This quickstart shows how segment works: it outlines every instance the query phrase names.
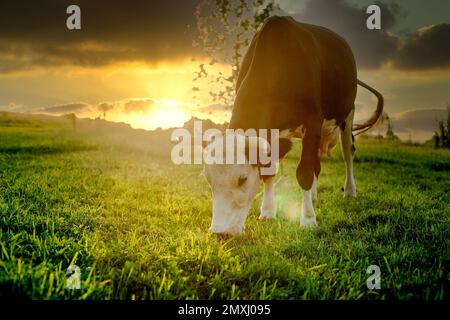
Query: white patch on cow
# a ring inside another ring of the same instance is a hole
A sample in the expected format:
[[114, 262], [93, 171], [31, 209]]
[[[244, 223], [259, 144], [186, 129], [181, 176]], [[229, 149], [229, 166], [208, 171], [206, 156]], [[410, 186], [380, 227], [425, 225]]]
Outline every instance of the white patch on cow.
[[294, 132], [299, 136], [302, 138], [304, 137], [306, 130], [304, 126], [302, 125], [298, 127]]
[[276, 203], [274, 181], [274, 177], [267, 179], [265, 182], [264, 190], [263, 199], [261, 207], [261, 212], [259, 218], [260, 220], [269, 219], [274, 219], [276, 215]]
[[294, 132], [292, 130], [288, 129], [283, 129], [285, 130], [280, 131], [279, 136], [279, 138], [290, 139], [292, 138]]
[[289, 129], [286, 129], [282, 130], [279, 134], [279, 138], [290, 138], [291, 136], [291, 131]]
[[345, 127], [344, 131], [341, 131], [341, 145], [343, 157], [345, 162], [346, 170], [346, 176], [344, 188], [344, 198], [352, 198], [356, 197], [356, 185], [353, 174], [353, 162], [354, 154], [352, 132], [351, 127], [352, 129], [354, 111], [352, 111], [347, 118]]
[[346, 175], [346, 179], [344, 189], [344, 197], [347, 198], [355, 198], [356, 196], [356, 184], [354, 179], [353, 174], [352, 164], [349, 164]]
[[313, 226], [317, 224], [316, 220], [316, 216], [313, 204], [312, 193], [312, 189], [308, 190], [306, 190], [302, 189], [302, 201], [301, 208], [300, 225], [303, 227]]
[[290, 139], [291, 139], [294, 137], [296, 137], [303, 138], [305, 134], [305, 129], [303, 125], [298, 126], [295, 130], [287, 129], [282, 130], [279, 134], [279, 138]]

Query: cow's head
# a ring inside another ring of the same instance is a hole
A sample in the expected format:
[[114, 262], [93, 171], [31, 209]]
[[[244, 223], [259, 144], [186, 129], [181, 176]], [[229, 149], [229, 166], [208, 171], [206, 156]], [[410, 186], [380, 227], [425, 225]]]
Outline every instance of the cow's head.
[[260, 183], [260, 174], [258, 165], [249, 163], [248, 159], [249, 149], [256, 148], [262, 152], [269, 153], [269, 145], [267, 140], [259, 138], [251, 138], [240, 136], [231, 138], [245, 139], [245, 144], [237, 143], [233, 150], [228, 150], [225, 147], [226, 136], [224, 137], [218, 137], [215, 139], [222, 139], [225, 153], [223, 159], [226, 159], [226, 152], [232, 152], [236, 153], [234, 159], [245, 159], [245, 163], [237, 164], [205, 164], [204, 169], [204, 175], [211, 187], [213, 200], [212, 217], [212, 221], [210, 231], [214, 233], [233, 236], [238, 235], [243, 232], [246, 219], [253, 201], [258, 191]]

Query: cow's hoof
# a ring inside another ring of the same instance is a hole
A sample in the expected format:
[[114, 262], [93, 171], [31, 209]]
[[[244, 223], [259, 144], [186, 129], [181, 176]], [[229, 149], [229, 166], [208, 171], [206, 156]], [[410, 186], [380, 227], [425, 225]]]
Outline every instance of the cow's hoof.
[[351, 191], [344, 191], [344, 196], [342, 196], [346, 199], [350, 199], [358, 197], [356, 195], [356, 191], [349, 190]]
[[302, 217], [300, 222], [300, 226], [303, 227], [310, 227], [317, 226], [317, 224], [316, 217], [314, 216], [310, 217]]
[[356, 198], [356, 186], [354, 182], [353, 183], [349, 182], [346, 182], [344, 188], [343, 187], [344, 194], [344, 198], [347, 199]]
[[276, 215], [276, 211], [274, 210], [267, 210], [261, 209], [261, 213], [259, 217], [259, 220], [270, 220], [275, 219]]

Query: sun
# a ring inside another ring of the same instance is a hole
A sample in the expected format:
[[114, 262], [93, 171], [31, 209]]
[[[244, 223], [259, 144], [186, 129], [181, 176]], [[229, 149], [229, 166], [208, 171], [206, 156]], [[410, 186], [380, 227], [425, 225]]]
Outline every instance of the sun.
[[124, 107], [128, 100], [125, 100], [118, 103], [119, 112], [110, 112], [108, 115], [108, 121], [123, 122], [129, 124], [132, 128], [137, 129], [154, 130], [158, 128], [166, 129], [180, 127], [194, 116], [192, 104], [180, 100], [166, 99], [152, 100], [152, 103], [148, 105], [144, 105], [145, 108], [141, 108], [130, 112], [123, 111]]
[[157, 101], [157, 106], [151, 114], [151, 118], [152, 122], [156, 124], [163, 129], [171, 127], [177, 127], [182, 126], [185, 122], [189, 120], [191, 116], [184, 110], [186, 103], [182, 101], [175, 100], [169, 99], [162, 99]]
[[173, 127], [179, 127], [189, 120], [191, 116], [185, 109], [186, 102], [168, 99], [162, 99], [156, 101], [151, 111], [143, 115], [141, 114], [128, 117], [127, 121], [135, 128], [139, 128], [149, 130], [153, 130], [159, 127], [160, 128], [165, 129]]

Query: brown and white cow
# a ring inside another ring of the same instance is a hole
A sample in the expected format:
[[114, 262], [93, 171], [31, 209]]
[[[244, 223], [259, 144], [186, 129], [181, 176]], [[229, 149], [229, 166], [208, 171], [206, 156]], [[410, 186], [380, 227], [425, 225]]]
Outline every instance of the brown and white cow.
[[[302, 136], [302, 152], [296, 174], [302, 193], [302, 201], [300, 217], [301, 226], [316, 225], [316, 218], [313, 202], [316, 197], [317, 180], [321, 169], [320, 160], [323, 154], [328, 154], [336, 144], [340, 133], [342, 150], [346, 168], [346, 178], [344, 188], [344, 197], [356, 197], [356, 187], [353, 175], [354, 139], [353, 133], [358, 134], [370, 129], [377, 121], [383, 111], [383, 98], [380, 93], [357, 79], [357, 72], [353, 54], [345, 40], [335, 33], [323, 27], [300, 23], [289, 17], [274, 17], [268, 18], [255, 36], [243, 60], [236, 86], [236, 96], [229, 128], [234, 129], [280, 129], [279, 154], [280, 159], [291, 149], [290, 137], [296, 132]], [[257, 165], [245, 164], [212, 164], [204, 166], [204, 173], [211, 187], [213, 195], [213, 214], [211, 232], [223, 234], [236, 235], [242, 232], [251, 205], [257, 193], [261, 177], [265, 184], [260, 219], [274, 218], [276, 211], [273, 176], [261, 176]], [[377, 111], [365, 124], [353, 125], [354, 105], [358, 84], [375, 94], [378, 99]]]

